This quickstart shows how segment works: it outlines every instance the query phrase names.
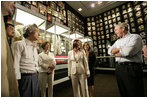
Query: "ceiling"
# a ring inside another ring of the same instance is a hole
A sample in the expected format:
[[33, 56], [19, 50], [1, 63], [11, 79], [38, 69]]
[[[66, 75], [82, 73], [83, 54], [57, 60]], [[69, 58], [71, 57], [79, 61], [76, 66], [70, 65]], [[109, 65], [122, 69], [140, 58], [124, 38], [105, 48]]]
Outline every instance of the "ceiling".
[[[98, 4], [97, 5], [98, 1], [66, 1], [67, 5], [68, 4], [80, 14], [84, 17], [94, 16], [106, 11], [116, 7], [123, 4], [124, 3], [128, 1], [102, 1], [102, 4]], [[92, 9], [90, 5], [93, 3], [95, 3], [96, 6], [93, 8]], [[81, 6], [82, 10], [81, 13], [80, 11], [79, 13], [78, 8], [80, 8]]]

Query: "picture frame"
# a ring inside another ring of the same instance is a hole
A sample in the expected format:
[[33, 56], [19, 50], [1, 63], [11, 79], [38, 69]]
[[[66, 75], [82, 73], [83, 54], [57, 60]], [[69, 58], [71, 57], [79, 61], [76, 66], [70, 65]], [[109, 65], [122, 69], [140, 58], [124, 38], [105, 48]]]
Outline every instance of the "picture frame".
[[45, 16], [46, 12], [46, 6], [43, 4], [39, 2], [38, 5], [40, 15], [41, 14]]
[[52, 15], [48, 13], [47, 16], [47, 21], [52, 22]]
[[36, 1], [32, 1], [32, 5], [36, 7], [38, 7], [38, 2]]
[[33, 12], [39, 13], [39, 9], [36, 7], [32, 5], [31, 6], [31, 10], [35, 11]]

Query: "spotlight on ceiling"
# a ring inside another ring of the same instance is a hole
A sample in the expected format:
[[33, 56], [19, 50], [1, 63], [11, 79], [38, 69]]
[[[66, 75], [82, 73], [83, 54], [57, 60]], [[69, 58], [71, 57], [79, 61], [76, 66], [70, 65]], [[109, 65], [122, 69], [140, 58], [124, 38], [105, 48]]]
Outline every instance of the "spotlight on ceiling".
[[79, 8], [78, 11], [82, 11], [82, 8]]
[[93, 9], [95, 7], [95, 3], [92, 3], [91, 6]]

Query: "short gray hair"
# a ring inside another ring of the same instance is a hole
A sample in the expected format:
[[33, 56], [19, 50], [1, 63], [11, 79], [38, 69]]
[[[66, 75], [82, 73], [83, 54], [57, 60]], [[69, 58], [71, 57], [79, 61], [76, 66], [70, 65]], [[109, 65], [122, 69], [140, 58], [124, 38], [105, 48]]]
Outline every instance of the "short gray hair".
[[31, 24], [33, 25], [28, 25], [24, 27], [23, 32], [24, 34], [23, 35], [26, 39], [28, 37], [29, 33], [34, 33], [34, 28], [38, 28], [36, 24]]
[[125, 31], [126, 29], [128, 32], [129, 28], [129, 25], [126, 23], [121, 23], [121, 22], [115, 25], [116, 27], [117, 25], [121, 27], [119, 28], [125, 27]]

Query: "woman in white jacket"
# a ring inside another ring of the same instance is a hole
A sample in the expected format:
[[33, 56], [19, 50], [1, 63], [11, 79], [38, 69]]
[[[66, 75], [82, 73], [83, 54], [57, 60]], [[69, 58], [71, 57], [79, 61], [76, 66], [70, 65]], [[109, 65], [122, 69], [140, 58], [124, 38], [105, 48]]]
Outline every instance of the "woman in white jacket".
[[[74, 40], [73, 45], [73, 50], [69, 51], [68, 56], [68, 75], [69, 77], [72, 81], [73, 90], [74, 94], [74, 97], [84, 97], [88, 97], [87, 92], [89, 91], [87, 91], [88, 89], [86, 84], [87, 80], [86, 82], [87, 77], [91, 76], [90, 75], [88, 64], [88, 62], [84, 51], [82, 50], [81, 49], [81, 45], [82, 47], [80, 40]], [[80, 87], [82, 92], [82, 96], [81, 96], [80, 91]]]
[[51, 97], [53, 96], [53, 86], [54, 74], [54, 70], [56, 63], [55, 58], [53, 53], [49, 52], [50, 50], [51, 45], [50, 42], [47, 41], [42, 44], [43, 52], [42, 51], [39, 55], [39, 73], [40, 81], [41, 95], [42, 97], [46, 97], [46, 88], [48, 84], [48, 96]]

